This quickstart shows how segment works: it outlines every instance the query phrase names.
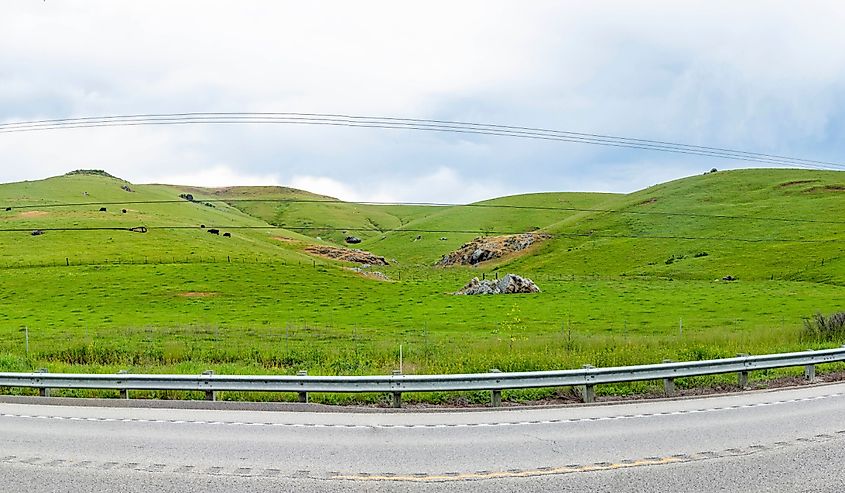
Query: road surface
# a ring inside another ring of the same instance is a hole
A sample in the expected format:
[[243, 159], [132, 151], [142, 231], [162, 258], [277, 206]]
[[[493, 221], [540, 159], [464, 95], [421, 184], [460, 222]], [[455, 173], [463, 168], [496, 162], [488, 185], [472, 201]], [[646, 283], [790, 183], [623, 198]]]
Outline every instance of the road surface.
[[845, 484], [845, 383], [706, 398], [558, 408], [425, 413], [337, 413], [87, 407], [0, 403], [0, 491], [277, 491], [300, 490], [341, 491], [760, 491], [842, 491]]

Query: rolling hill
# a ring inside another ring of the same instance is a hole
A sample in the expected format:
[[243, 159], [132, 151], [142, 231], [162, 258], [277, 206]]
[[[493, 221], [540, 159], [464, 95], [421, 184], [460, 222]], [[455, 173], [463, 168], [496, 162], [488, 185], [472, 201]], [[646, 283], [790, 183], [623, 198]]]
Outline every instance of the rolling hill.
[[[348, 203], [304, 191], [278, 187], [233, 187], [216, 189], [169, 185], [135, 185], [102, 173], [82, 172], [38, 181], [0, 184], [0, 371], [46, 367], [56, 371], [114, 371], [127, 368], [148, 371], [294, 372], [302, 369], [318, 374], [390, 372], [395, 366], [401, 344], [408, 372], [443, 372], [569, 368], [583, 364], [616, 365], [823, 347], [845, 341], [808, 340], [802, 331], [803, 320], [814, 313], [841, 311], [845, 292], [842, 231], [845, 220], [845, 173], [786, 169], [757, 169], [710, 173], [669, 182], [629, 194], [543, 193], [504, 197], [465, 206], [372, 205]], [[474, 266], [438, 267], [438, 259], [478, 236], [533, 231], [551, 236], [521, 252]], [[512, 272], [536, 279], [543, 292], [532, 295], [475, 297], [453, 295], [470, 277]], [[391, 266], [377, 267], [388, 279], [352, 270], [352, 264], [307, 255], [308, 245], [341, 246], [349, 233], [362, 238], [360, 247], [387, 258]], [[232, 236], [209, 234], [212, 227]], [[721, 281], [728, 274], [739, 281]]]

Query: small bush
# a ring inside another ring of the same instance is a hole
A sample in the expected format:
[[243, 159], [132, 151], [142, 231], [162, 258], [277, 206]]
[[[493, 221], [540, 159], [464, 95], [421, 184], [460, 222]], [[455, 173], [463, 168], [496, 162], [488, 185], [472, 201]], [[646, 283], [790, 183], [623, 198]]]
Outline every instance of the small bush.
[[845, 312], [839, 312], [826, 316], [817, 312], [813, 317], [804, 319], [804, 328], [803, 335], [816, 340], [829, 341], [842, 340], [845, 336]]

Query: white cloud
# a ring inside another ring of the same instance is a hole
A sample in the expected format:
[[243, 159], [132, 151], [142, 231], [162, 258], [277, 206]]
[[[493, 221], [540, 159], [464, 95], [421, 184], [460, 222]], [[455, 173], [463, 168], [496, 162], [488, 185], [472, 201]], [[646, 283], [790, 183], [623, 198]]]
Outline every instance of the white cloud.
[[275, 186], [282, 185], [277, 175], [273, 174], [258, 175], [244, 174], [224, 165], [219, 165], [211, 168], [199, 170], [191, 173], [152, 175], [142, 181], [146, 183], [174, 184], [207, 187], [246, 186], [254, 185], [265, 186]]
[[293, 176], [290, 186], [350, 201], [387, 202], [407, 201], [412, 202], [431, 202], [452, 203], [458, 196], [462, 202], [473, 202], [507, 194], [508, 188], [494, 181], [462, 176], [452, 168], [440, 167], [429, 173], [412, 173], [403, 179], [388, 178], [370, 182], [364, 177], [346, 183], [324, 176]]
[[[608, 2], [431, 1], [415, 3], [387, 1], [237, 2], [202, 0], [175, 2], [49, 1], [11, 0], [0, 18], [0, 121], [116, 114], [195, 111], [302, 111], [463, 120], [624, 135], [830, 160], [840, 159], [845, 117], [845, 9], [835, 2], [809, 1], [799, 9], [788, 1]], [[635, 186], [695, 170], [743, 166], [737, 163], [572, 144], [401, 131], [289, 126], [199, 126], [81, 130], [0, 135], [0, 181], [40, 178], [79, 168], [102, 168], [133, 181], [203, 180], [203, 184], [281, 183], [347, 198], [434, 201], [470, 201], [500, 193], [559, 189], [629, 191]]]

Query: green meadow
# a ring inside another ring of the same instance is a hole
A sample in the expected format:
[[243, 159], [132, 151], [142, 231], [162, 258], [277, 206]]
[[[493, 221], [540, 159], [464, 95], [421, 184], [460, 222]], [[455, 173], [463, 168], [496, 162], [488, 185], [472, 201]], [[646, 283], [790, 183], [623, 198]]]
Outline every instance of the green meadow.
[[[0, 371], [24, 371], [40, 368], [62, 371], [197, 373], [210, 368], [220, 373], [380, 374], [401, 368], [406, 373], [439, 373], [540, 370], [701, 359], [837, 346], [845, 342], [813, 340], [801, 332], [806, 316], [845, 310], [845, 248], [841, 239], [845, 217], [845, 174], [838, 172], [777, 169], [720, 172], [673, 181], [630, 194], [550, 193], [503, 197], [478, 204], [486, 207], [393, 206], [354, 204], [282, 187], [239, 187], [215, 189], [129, 184], [108, 176], [80, 174], [0, 186]], [[434, 267], [438, 259], [478, 235], [538, 231], [554, 237], [518, 255], [473, 267]], [[341, 244], [350, 233], [363, 239], [360, 247], [389, 259], [390, 266], [376, 268], [390, 279], [381, 281], [352, 271], [347, 264], [305, 254], [307, 244]], [[543, 291], [539, 294], [477, 297], [452, 295], [474, 276], [491, 278], [511, 272], [534, 279]], [[649, 383], [601, 388], [610, 394], [648, 391]], [[513, 400], [550, 396], [551, 391], [511, 392]], [[717, 385], [723, 376], [686, 383]], [[351, 397], [323, 396], [328, 402], [347, 402]], [[417, 396], [430, 403], [452, 396]], [[230, 233], [231, 237], [208, 234], [209, 227]], [[380, 396], [358, 396], [359, 400], [379, 402]], [[283, 400], [292, 396], [248, 396]], [[146, 225], [146, 234], [127, 230]], [[191, 192], [193, 203], [178, 197]]]

